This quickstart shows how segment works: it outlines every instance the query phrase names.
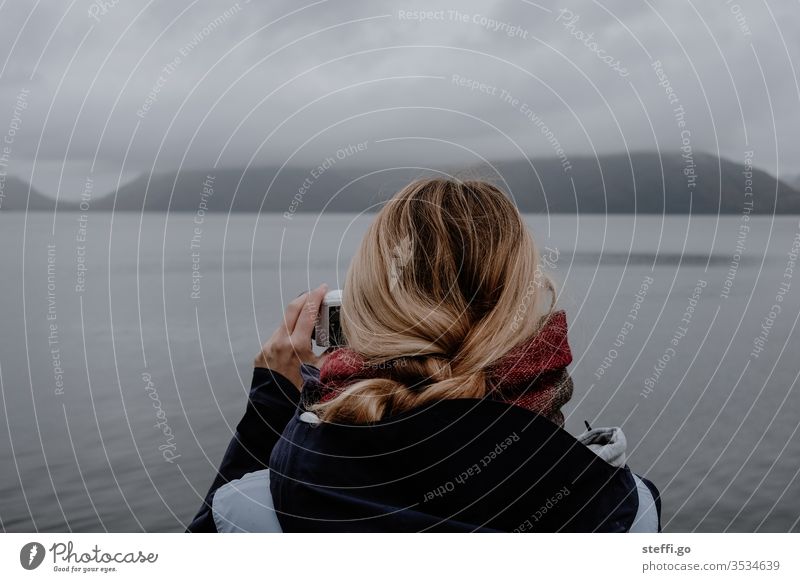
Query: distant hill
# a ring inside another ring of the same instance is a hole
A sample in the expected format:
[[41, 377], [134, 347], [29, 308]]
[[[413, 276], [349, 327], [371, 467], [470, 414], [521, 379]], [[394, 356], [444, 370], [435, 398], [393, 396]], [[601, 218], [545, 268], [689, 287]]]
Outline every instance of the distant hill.
[[790, 186], [800, 191], [800, 173], [795, 175], [791, 175], [783, 177], [783, 181]]
[[[0, 211], [9, 210], [26, 210], [26, 208], [32, 211], [53, 211], [55, 206], [55, 200], [44, 195], [33, 188], [26, 182], [12, 176], [7, 176], [2, 191], [2, 198], [0, 198]], [[30, 189], [30, 200], [28, 206], [28, 193]]]
[[[582, 213], [607, 213], [680, 214], [741, 214], [745, 200], [753, 201], [753, 214], [800, 214], [800, 191], [776, 179], [768, 173], [754, 168], [752, 174], [753, 198], [745, 199], [745, 181], [742, 165], [707, 154], [694, 154], [696, 184], [690, 193], [684, 173], [685, 162], [679, 154], [659, 156], [655, 153], [636, 153], [629, 156], [622, 154], [572, 160], [572, 168], [566, 177], [559, 160], [538, 160], [533, 163], [541, 180], [535, 178], [529, 165], [523, 161], [496, 164], [498, 172], [508, 183], [508, 190], [513, 193], [520, 207], [529, 212]], [[570, 179], [574, 182], [574, 192]]]
[[[695, 154], [696, 185], [690, 192], [684, 172], [685, 163], [679, 154], [661, 155], [645, 152], [628, 155], [620, 154], [570, 159], [570, 171], [564, 171], [560, 160], [554, 158], [506, 161], [464, 169], [442, 168], [441, 174], [454, 174], [460, 177], [487, 179], [501, 186], [512, 195], [521, 211], [558, 213], [727, 214], [741, 214], [745, 201], [742, 165], [707, 154]], [[326, 168], [296, 167], [258, 167], [246, 169], [194, 170], [140, 177], [111, 194], [95, 198], [90, 205], [93, 210], [142, 211], [196, 211], [203, 203], [209, 212], [371, 212], [412, 179], [434, 173], [402, 168], [386, 170], [346, 167], [335, 162]], [[753, 213], [800, 214], [800, 191], [760, 170], [753, 169]], [[59, 210], [76, 209], [73, 205], [59, 202]], [[203, 193], [204, 183], [213, 189], [213, 194]]]

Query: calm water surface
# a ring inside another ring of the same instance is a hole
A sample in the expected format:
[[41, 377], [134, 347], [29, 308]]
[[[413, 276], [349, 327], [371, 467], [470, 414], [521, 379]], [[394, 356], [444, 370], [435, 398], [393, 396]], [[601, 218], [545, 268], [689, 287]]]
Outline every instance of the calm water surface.
[[[303, 289], [323, 281], [340, 286], [349, 260], [370, 218], [343, 216], [209, 216], [198, 224], [193, 215], [132, 214], [50, 215], [1, 212], [0, 217], [0, 464], [0, 523], [6, 531], [181, 531], [199, 506], [246, 401], [253, 355], [280, 320], [283, 305]], [[538, 242], [555, 260], [551, 271], [561, 287], [560, 305], [568, 311], [576, 393], [568, 408], [567, 430], [580, 433], [585, 418], [593, 425], [621, 425], [628, 437], [631, 467], [652, 479], [662, 490], [666, 531], [798, 531], [800, 514], [800, 391], [797, 386], [800, 348], [800, 268], [791, 264], [793, 244], [798, 246], [798, 218], [755, 218], [744, 224], [740, 218], [537, 216], [528, 219]]]

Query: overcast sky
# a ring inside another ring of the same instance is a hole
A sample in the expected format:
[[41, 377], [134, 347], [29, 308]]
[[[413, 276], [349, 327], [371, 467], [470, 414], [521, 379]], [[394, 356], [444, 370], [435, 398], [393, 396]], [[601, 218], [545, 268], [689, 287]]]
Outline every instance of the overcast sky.
[[8, 0], [0, 4], [0, 133], [11, 138], [8, 169], [50, 194], [73, 199], [90, 174], [101, 191], [144, 172], [190, 167], [278, 164], [315, 165], [349, 144], [367, 143], [349, 161], [366, 165], [419, 165], [531, 156], [576, 156], [635, 150], [677, 151], [682, 145], [739, 161], [752, 149], [754, 164], [782, 177], [800, 173], [800, 3], [793, 1], [588, 1], [410, 2], [294, 1], [246, 2], [172, 0], [156, 2], [43, 2]]

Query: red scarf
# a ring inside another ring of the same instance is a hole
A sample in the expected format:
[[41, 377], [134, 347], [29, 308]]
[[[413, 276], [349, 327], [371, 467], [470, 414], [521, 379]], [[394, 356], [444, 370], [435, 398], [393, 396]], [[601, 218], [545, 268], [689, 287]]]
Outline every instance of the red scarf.
[[[486, 369], [489, 397], [522, 407], [542, 415], [563, 427], [564, 418], [560, 409], [572, 397], [573, 383], [565, 367], [573, 361], [567, 338], [566, 314], [562, 309], [552, 313], [539, 332], [530, 339], [514, 348]], [[349, 348], [341, 348], [328, 355], [320, 371], [321, 392], [320, 401], [327, 401], [340, 393], [348, 386], [359, 380], [382, 377], [392, 378], [392, 367], [368, 365], [365, 359]]]

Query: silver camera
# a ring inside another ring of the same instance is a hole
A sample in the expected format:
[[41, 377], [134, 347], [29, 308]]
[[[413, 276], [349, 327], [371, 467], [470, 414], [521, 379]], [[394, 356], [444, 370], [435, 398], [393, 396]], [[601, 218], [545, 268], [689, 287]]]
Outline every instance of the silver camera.
[[322, 303], [312, 338], [318, 347], [337, 347], [345, 345], [345, 339], [342, 330], [340, 320], [340, 315], [342, 299], [342, 289], [336, 289], [328, 292], [325, 296]]

